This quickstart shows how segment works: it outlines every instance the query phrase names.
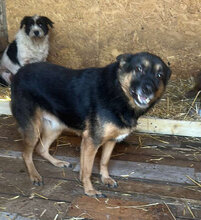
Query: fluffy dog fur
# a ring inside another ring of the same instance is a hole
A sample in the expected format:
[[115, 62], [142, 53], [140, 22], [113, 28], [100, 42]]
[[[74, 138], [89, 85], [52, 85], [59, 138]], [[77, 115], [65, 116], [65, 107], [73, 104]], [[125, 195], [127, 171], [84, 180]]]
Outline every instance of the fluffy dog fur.
[[58, 137], [63, 130], [70, 130], [82, 135], [80, 165], [81, 163], [80, 178], [83, 182], [85, 195], [100, 197], [104, 195], [101, 192], [94, 189], [90, 179], [95, 156], [99, 147], [103, 146], [100, 168], [101, 179], [104, 184], [113, 187], [117, 186], [116, 181], [109, 176], [108, 168], [108, 164], [111, 154], [116, 142], [121, 141], [133, 131], [136, 126], [138, 118], [145, 113], [161, 98], [171, 74], [169, 67], [158, 57], [149, 53], [140, 53], [136, 54], [124, 54], [117, 57], [117, 61], [103, 68], [92, 68], [77, 70], [70, 69], [57, 65], [46, 63], [37, 63], [27, 65], [20, 69], [14, 78], [11, 87], [11, 96], [12, 100], [11, 105], [12, 112], [18, 123], [25, 143], [23, 155], [31, 180], [38, 185], [42, 184], [42, 180], [33, 163], [32, 156], [34, 148], [42, 156], [56, 166], [60, 167], [69, 166], [68, 162], [55, 159], [49, 153], [49, 147], [54, 140]]
[[53, 22], [49, 18], [42, 16], [35, 15], [35, 16], [25, 16], [21, 22], [20, 29], [16, 35], [15, 40], [11, 43], [8, 46], [4, 52], [1, 61], [1, 74], [2, 80], [1, 80], [3, 84], [10, 84], [11, 79], [13, 74], [17, 74], [16, 73], [20, 67], [25, 65], [25, 64], [43, 61], [45, 61], [48, 55], [49, 47], [48, 34], [49, 30], [49, 26], [53, 28]]

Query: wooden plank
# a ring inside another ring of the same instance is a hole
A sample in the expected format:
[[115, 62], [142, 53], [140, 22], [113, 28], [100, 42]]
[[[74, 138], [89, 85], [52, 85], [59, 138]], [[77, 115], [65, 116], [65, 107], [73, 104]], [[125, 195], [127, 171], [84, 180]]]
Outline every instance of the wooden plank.
[[[147, 163], [127, 161], [110, 160], [109, 169], [111, 175], [118, 177], [128, 177], [136, 179], [147, 180], [151, 180], [163, 182], [186, 184], [193, 184], [186, 176], [188, 176], [197, 181], [200, 179], [201, 173], [194, 170], [194, 168], [174, 166]], [[6, 158], [21, 159], [21, 152], [0, 149], [0, 158]], [[78, 173], [80, 169], [79, 158], [68, 157], [64, 156], [54, 156], [58, 159], [71, 162], [74, 166], [73, 172], [74, 171]], [[94, 166], [93, 173], [99, 174], [99, 163], [96, 159]], [[35, 160], [40, 161], [45, 161], [40, 157], [34, 157]], [[49, 164], [49, 168], [54, 169], [55, 167]]]
[[[125, 193], [137, 193], [142, 194], [142, 193], [160, 197], [173, 198], [177, 200], [181, 198], [192, 202], [198, 200], [196, 201], [200, 201], [201, 195], [201, 191], [199, 190], [199, 186], [197, 186], [193, 183], [190, 185], [165, 183], [161, 181], [155, 181], [137, 180], [126, 177], [122, 178], [115, 177], [118, 183], [119, 187], [109, 189], [110, 191], [117, 192], [123, 191]], [[27, 174], [25, 164], [19, 159], [1, 158], [0, 163], [0, 187], [1, 185], [0, 191], [6, 193], [22, 193], [27, 196], [30, 194], [29, 189], [35, 187], [34, 190], [40, 190], [41, 187], [33, 186], [31, 183]], [[48, 163], [41, 161], [35, 161], [35, 164], [39, 172], [44, 178], [45, 185], [44, 188], [52, 182], [56, 185], [58, 180], [59, 183], [61, 180], [64, 187], [68, 186], [68, 181], [73, 182], [74, 186], [78, 183], [81, 185], [79, 182], [79, 173], [75, 173], [70, 169], [62, 169], [54, 166]], [[96, 189], [107, 190], [107, 187], [102, 184], [99, 176], [95, 175], [92, 175], [93, 182], [96, 186]], [[38, 193], [42, 193], [49, 197], [46, 192], [42, 192], [36, 191]], [[64, 200], [64, 197], [60, 197], [60, 200]], [[6, 190], [2, 187], [6, 186]], [[199, 203], [201, 207], [201, 202], [199, 202]], [[59, 197], [54, 197], [56, 198], [58, 199]], [[18, 188], [14, 187], [17, 186]], [[55, 182], [52, 181], [55, 180]]]
[[201, 137], [201, 122], [193, 121], [172, 120], [168, 119], [162, 119], [147, 117], [143, 117], [138, 120], [138, 125], [136, 130], [139, 132], [148, 133], [153, 133], [171, 135], [185, 136], [196, 137]]
[[[186, 176], [189, 176], [197, 181], [196, 177], [196, 173], [194, 169], [195, 168], [172, 166], [147, 163], [134, 162], [128, 161], [110, 160], [109, 167], [110, 173], [112, 176], [121, 177], [128, 177], [136, 179], [155, 181], [158, 181], [167, 183], [167, 182], [183, 184], [192, 184], [192, 180], [191, 182]], [[98, 174], [99, 174], [99, 163], [95, 163], [94, 166], [93, 173]], [[80, 165], [78, 162], [73, 170], [73, 171], [78, 172], [80, 169]]]
[[[27, 214], [31, 211], [38, 217], [37, 212], [42, 213], [44, 209], [48, 209], [46, 213], [52, 214], [53, 217], [57, 214], [51, 212], [53, 201], [57, 205], [68, 205], [73, 199], [83, 195], [83, 190], [79, 181], [79, 174], [74, 172], [70, 169], [64, 169], [66, 175], [60, 175], [62, 169], [52, 166], [49, 164], [42, 161], [36, 161], [36, 167], [38, 167], [40, 172], [45, 180], [45, 185], [38, 187], [32, 185], [28, 177], [27, 173], [23, 172], [24, 164], [20, 159], [1, 158], [0, 163], [0, 189], [0, 207], [5, 207], [7, 212], [16, 212], [20, 214]], [[176, 217], [186, 217], [187, 220], [193, 219], [185, 206], [187, 203], [198, 220], [201, 215], [200, 191], [193, 187], [191, 191], [188, 185], [172, 184], [166, 184], [159, 182], [155, 183], [147, 181], [139, 181], [128, 179], [118, 179], [119, 187], [117, 188], [108, 188], [100, 182], [100, 177], [96, 177], [93, 175], [92, 180], [96, 188], [100, 190], [108, 196], [108, 199], [103, 200], [105, 205], [111, 204], [111, 199], [121, 199], [125, 206], [126, 200], [132, 202], [158, 203], [162, 204], [166, 203], [170, 208]], [[90, 209], [90, 203], [86, 203], [86, 210]], [[41, 208], [41, 201], [45, 204]], [[43, 219], [51, 219], [47, 217]]]
[[12, 114], [10, 108], [10, 104], [9, 103], [11, 102], [7, 101], [1, 101], [0, 99], [0, 115], [11, 115]]
[[[187, 121], [177, 120], [163, 119], [148, 117], [142, 117], [138, 120], [138, 124], [136, 130], [136, 131], [142, 133], [162, 134], [169, 135], [186, 136], [193, 137], [201, 137], [201, 122], [197, 121]], [[9, 101], [1, 101], [0, 104], [0, 115], [2, 114], [11, 115], [11, 109], [10, 111]]]

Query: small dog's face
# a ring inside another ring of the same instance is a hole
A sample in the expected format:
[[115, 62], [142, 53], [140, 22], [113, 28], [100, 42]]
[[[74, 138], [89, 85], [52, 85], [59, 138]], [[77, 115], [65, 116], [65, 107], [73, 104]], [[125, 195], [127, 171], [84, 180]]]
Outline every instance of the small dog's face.
[[142, 109], [146, 109], [153, 105], [162, 95], [164, 91], [171, 74], [171, 70], [159, 57], [152, 54], [143, 52], [144, 53], [132, 54], [124, 54], [117, 56], [117, 60], [119, 63], [119, 70], [118, 70], [120, 85], [121, 83], [122, 88], [133, 104], [138, 108]]
[[47, 35], [49, 30], [49, 25], [52, 29], [53, 25], [53, 22], [48, 18], [44, 16], [40, 16], [37, 15], [33, 16], [25, 16], [21, 22], [20, 29], [24, 28], [25, 33], [30, 37], [33, 38], [42, 38]]

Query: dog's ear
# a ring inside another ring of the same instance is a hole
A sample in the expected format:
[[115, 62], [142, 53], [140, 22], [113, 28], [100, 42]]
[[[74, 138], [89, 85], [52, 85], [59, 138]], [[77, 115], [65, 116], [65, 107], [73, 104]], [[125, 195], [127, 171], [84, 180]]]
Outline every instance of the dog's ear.
[[167, 73], [167, 80], [169, 80], [171, 76], [172, 70], [170, 68], [171, 65], [169, 61], [168, 61], [166, 69]]
[[54, 24], [49, 18], [45, 16], [41, 16], [41, 17], [45, 23], [51, 27], [52, 28], [53, 28], [53, 24]]
[[168, 66], [167, 68], [167, 80], [169, 80], [171, 76], [172, 71]]
[[129, 69], [130, 65], [130, 62], [132, 58], [132, 54], [122, 54], [118, 56], [117, 55], [116, 59], [119, 64], [119, 66], [122, 70], [123, 68], [125, 72], [126, 70], [126, 72], [129, 71], [130, 67]]
[[165, 73], [164, 82], [166, 86], [167, 84], [169, 79], [170, 79], [172, 71], [170, 70], [172, 69], [168, 68], [170, 67], [165, 64], [165, 68], [164, 69]]
[[25, 25], [26, 25], [31, 18], [30, 16], [25, 16], [22, 20], [20, 25], [20, 29]]

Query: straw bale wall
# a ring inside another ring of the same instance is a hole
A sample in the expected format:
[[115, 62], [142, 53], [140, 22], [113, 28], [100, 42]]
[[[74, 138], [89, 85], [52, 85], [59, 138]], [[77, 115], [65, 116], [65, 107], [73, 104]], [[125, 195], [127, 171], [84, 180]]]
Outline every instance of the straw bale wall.
[[6, 0], [0, 0], [0, 53], [3, 52], [7, 45], [8, 41], [7, 31], [6, 16], [5, 1]]
[[80, 68], [92, 66], [102, 66], [114, 61], [116, 56], [121, 53], [145, 51], [152, 52], [162, 57], [166, 62], [170, 61], [174, 76], [186, 77], [197, 72], [201, 69], [201, 0], [134, 0], [39, 0], [6, 0], [6, 6], [9, 40], [11, 41], [19, 27], [20, 21], [25, 15], [32, 15], [36, 14], [48, 16], [55, 23], [51, 35], [50, 40], [51, 48], [49, 57], [49, 61], [71, 67], [76, 68]]

